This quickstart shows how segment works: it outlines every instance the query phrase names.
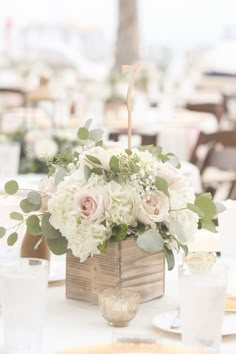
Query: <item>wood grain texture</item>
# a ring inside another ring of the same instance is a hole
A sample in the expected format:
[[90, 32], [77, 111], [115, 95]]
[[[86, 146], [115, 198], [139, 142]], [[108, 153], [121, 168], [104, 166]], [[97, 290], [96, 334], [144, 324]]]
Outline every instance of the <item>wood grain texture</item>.
[[98, 302], [98, 292], [106, 288], [119, 286], [123, 288], [129, 288], [140, 292], [141, 296], [141, 302], [145, 302], [163, 296], [164, 292], [165, 270], [165, 262], [164, 253], [162, 252], [151, 255], [142, 251], [136, 244], [136, 242], [132, 237], [121, 242], [109, 244], [107, 252], [90, 258], [83, 263], [80, 263], [79, 259], [73, 256], [70, 250], [68, 251], [66, 265], [66, 297], [70, 299], [80, 300], [97, 304]]

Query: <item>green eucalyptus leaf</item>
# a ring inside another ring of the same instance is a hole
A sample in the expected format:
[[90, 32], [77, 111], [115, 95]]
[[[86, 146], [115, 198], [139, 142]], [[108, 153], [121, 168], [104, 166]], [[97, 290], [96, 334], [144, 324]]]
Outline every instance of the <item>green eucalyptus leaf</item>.
[[16, 243], [18, 238], [18, 234], [15, 232], [14, 232], [8, 236], [7, 241], [8, 246], [12, 246]]
[[157, 156], [160, 161], [164, 162], [169, 161], [169, 157], [167, 155], [163, 154], [159, 153], [161, 154], [157, 154], [159, 155]]
[[201, 217], [204, 217], [204, 215], [203, 211], [194, 204], [190, 203], [187, 203], [187, 208]]
[[172, 153], [167, 153], [166, 155], [169, 159], [169, 161], [174, 167], [179, 169], [181, 166], [180, 162], [177, 156]]
[[120, 241], [124, 239], [126, 237], [128, 229], [128, 225], [126, 224], [120, 224], [112, 228], [112, 237], [114, 237], [118, 240]]
[[96, 148], [98, 146], [102, 147], [103, 145], [103, 140], [100, 140], [96, 142], [95, 144]]
[[41, 207], [41, 205], [36, 205], [32, 204], [27, 200], [29, 199], [22, 199], [20, 203], [20, 207], [24, 213], [28, 213], [39, 210]]
[[15, 180], [11, 180], [7, 182], [4, 187], [6, 193], [10, 195], [14, 195], [16, 192], [17, 194], [17, 192], [19, 188], [18, 184]]
[[161, 177], [157, 176], [155, 180], [155, 185], [159, 191], [160, 190], [162, 192], [168, 197], [170, 196], [168, 189], [168, 184], [166, 180]]
[[41, 195], [40, 193], [35, 191], [31, 191], [30, 193], [29, 191], [27, 198], [30, 203], [34, 205], [41, 205]]
[[91, 173], [94, 173], [98, 175], [102, 175], [103, 173], [103, 169], [101, 168], [93, 168], [92, 170], [91, 168]]
[[32, 215], [28, 217], [26, 221], [27, 228], [27, 232], [33, 236], [41, 234], [42, 232], [40, 225], [40, 221], [39, 217], [35, 215]]
[[85, 140], [89, 139], [89, 131], [86, 127], [83, 127], [79, 128], [79, 129], [77, 134], [79, 139], [81, 140]]
[[60, 231], [56, 229], [51, 225], [49, 221], [51, 214], [48, 212], [43, 215], [41, 224], [42, 234], [48, 238], [46, 239], [52, 239], [57, 240], [63, 237]]
[[60, 237], [59, 239], [55, 239], [51, 238], [52, 239], [47, 238], [47, 243], [51, 252], [55, 254], [56, 255], [61, 255], [66, 253], [67, 252], [67, 248], [68, 242], [66, 238], [64, 237]]
[[170, 271], [174, 268], [175, 264], [175, 259], [173, 251], [168, 248], [165, 246], [164, 248], [164, 252], [168, 267], [169, 272]]
[[64, 168], [60, 167], [57, 170], [56, 174], [55, 175], [55, 181], [56, 185], [57, 185], [64, 180], [65, 176], [67, 176], [67, 172]]
[[215, 205], [213, 201], [206, 195], [200, 195], [196, 197], [194, 204], [201, 210], [204, 215], [204, 217], [203, 215], [204, 220], [211, 220], [216, 216], [217, 212], [216, 206]]
[[218, 214], [224, 212], [226, 210], [226, 206], [225, 208], [224, 204], [218, 202], [214, 202], [215, 206], [216, 206], [217, 212]]
[[0, 227], [0, 238], [4, 237], [6, 233], [6, 229], [4, 227]]
[[132, 155], [132, 150], [128, 149], [125, 150], [125, 151], [128, 156]]
[[216, 228], [216, 225], [210, 220], [200, 220], [201, 228], [205, 229], [214, 233], [217, 233], [218, 232]]
[[22, 221], [24, 219], [22, 214], [21, 214], [17, 212], [11, 212], [10, 214], [10, 218], [14, 220]]
[[180, 243], [179, 245], [180, 247], [184, 252], [185, 256], [189, 255], [188, 254], [188, 246], [186, 245], [184, 245]]
[[103, 136], [103, 130], [101, 129], [94, 129], [90, 131], [89, 134], [89, 139], [95, 142], [101, 141], [101, 140]]
[[84, 175], [86, 180], [88, 181], [89, 177], [91, 176], [91, 172], [90, 168], [86, 165], [84, 167]]
[[84, 127], [88, 129], [89, 129], [92, 123], [92, 119], [88, 119], [85, 123]]
[[102, 165], [101, 161], [96, 157], [91, 155], [86, 155], [86, 157], [90, 162], [100, 165]]
[[151, 229], [138, 236], [137, 240], [137, 244], [140, 248], [146, 252], [151, 253], [155, 253], [160, 251], [163, 250], [164, 241], [163, 240], [158, 230], [154, 229]]
[[110, 160], [109, 165], [112, 171], [117, 172], [119, 172], [120, 163], [118, 158], [114, 155], [113, 155]]
[[107, 251], [108, 245], [108, 241], [106, 241], [104, 242], [98, 246], [98, 249], [103, 253], [105, 253]]

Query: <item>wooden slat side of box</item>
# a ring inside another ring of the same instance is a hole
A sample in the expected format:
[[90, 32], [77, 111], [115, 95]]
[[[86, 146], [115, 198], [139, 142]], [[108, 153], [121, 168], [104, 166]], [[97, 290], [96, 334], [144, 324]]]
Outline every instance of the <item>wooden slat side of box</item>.
[[97, 296], [98, 292], [106, 288], [119, 285], [123, 288], [130, 288], [141, 292], [142, 302], [148, 301], [160, 297], [164, 294], [165, 268], [165, 261], [163, 252], [151, 255], [138, 248], [135, 240], [131, 238], [118, 243], [113, 243], [109, 245], [107, 252], [90, 258], [83, 263], [80, 263], [79, 259], [74, 257], [70, 250], [67, 254], [66, 281], [66, 294], [67, 298], [85, 301], [91, 303], [97, 303], [98, 299]]
[[68, 250], [66, 264], [66, 297], [72, 299], [86, 301], [90, 303], [97, 303], [97, 293], [105, 288], [118, 286], [120, 273], [120, 256], [119, 245], [118, 243], [110, 244], [107, 252], [87, 259], [85, 262], [81, 263], [78, 258], [74, 257], [71, 251]]
[[141, 292], [141, 301], [144, 302], [160, 297], [164, 295], [165, 279], [165, 260], [164, 253], [160, 252], [155, 254], [149, 254], [143, 251], [136, 245], [136, 241], [131, 238], [121, 243], [121, 287], [127, 287], [134, 290]]

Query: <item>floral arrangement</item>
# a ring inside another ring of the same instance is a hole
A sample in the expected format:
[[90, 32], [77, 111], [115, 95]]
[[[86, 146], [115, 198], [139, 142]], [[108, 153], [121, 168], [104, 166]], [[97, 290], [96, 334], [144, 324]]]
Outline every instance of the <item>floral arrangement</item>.
[[[169, 153], [165, 154], [160, 147], [148, 146], [143, 146], [139, 148], [125, 149], [115, 145], [108, 147], [103, 143], [101, 130], [97, 129], [90, 130], [90, 120], [78, 132], [78, 144], [81, 148], [69, 156], [65, 154], [60, 154], [48, 160], [49, 176], [42, 180], [39, 191], [28, 190], [26, 197], [19, 203], [22, 213], [14, 212], [9, 216], [17, 221], [13, 231], [0, 227], [0, 236], [8, 235], [8, 244], [12, 245], [18, 240], [17, 229], [20, 224], [26, 223], [27, 232], [32, 235], [42, 235], [38, 244], [45, 238], [51, 251], [56, 254], [64, 254], [68, 249], [83, 262], [89, 257], [106, 251], [109, 243], [123, 240], [130, 237], [135, 237], [138, 246], [146, 252], [155, 253], [163, 250], [170, 270], [174, 267], [174, 252], [181, 249], [187, 254], [187, 245], [198, 229], [205, 228], [215, 232], [216, 230], [213, 220], [222, 209], [221, 205], [213, 201], [210, 194], [195, 196], [193, 190], [181, 172], [179, 162], [175, 155]], [[15, 194], [19, 189], [17, 182], [12, 180], [5, 184], [5, 191], [9, 194]]]

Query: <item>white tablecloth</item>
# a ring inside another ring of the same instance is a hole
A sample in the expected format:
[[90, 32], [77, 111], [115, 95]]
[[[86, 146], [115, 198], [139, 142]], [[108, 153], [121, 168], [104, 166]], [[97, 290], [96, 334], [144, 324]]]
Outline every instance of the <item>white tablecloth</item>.
[[[178, 300], [177, 291], [178, 287], [177, 280], [177, 267], [175, 270], [166, 274], [166, 295], [161, 299], [155, 300], [141, 305], [136, 316], [128, 328], [119, 329], [109, 327], [103, 319], [97, 306], [66, 299], [64, 286], [52, 287], [48, 288], [48, 300], [45, 325], [44, 329], [43, 348], [42, 354], [51, 354], [61, 350], [76, 347], [83, 344], [92, 344], [108, 342], [112, 341], [112, 336], [120, 333], [126, 336], [130, 334], [140, 335], [144, 334], [155, 338], [160, 342], [169, 342], [180, 343], [180, 336], [169, 334], [153, 327], [151, 323], [154, 316], [161, 312], [174, 309], [178, 307]], [[221, 354], [235, 354], [236, 350], [235, 347], [236, 335], [223, 338]], [[2, 333], [2, 320], [0, 315], [0, 333]], [[0, 337], [0, 344], [2, 342]]]

